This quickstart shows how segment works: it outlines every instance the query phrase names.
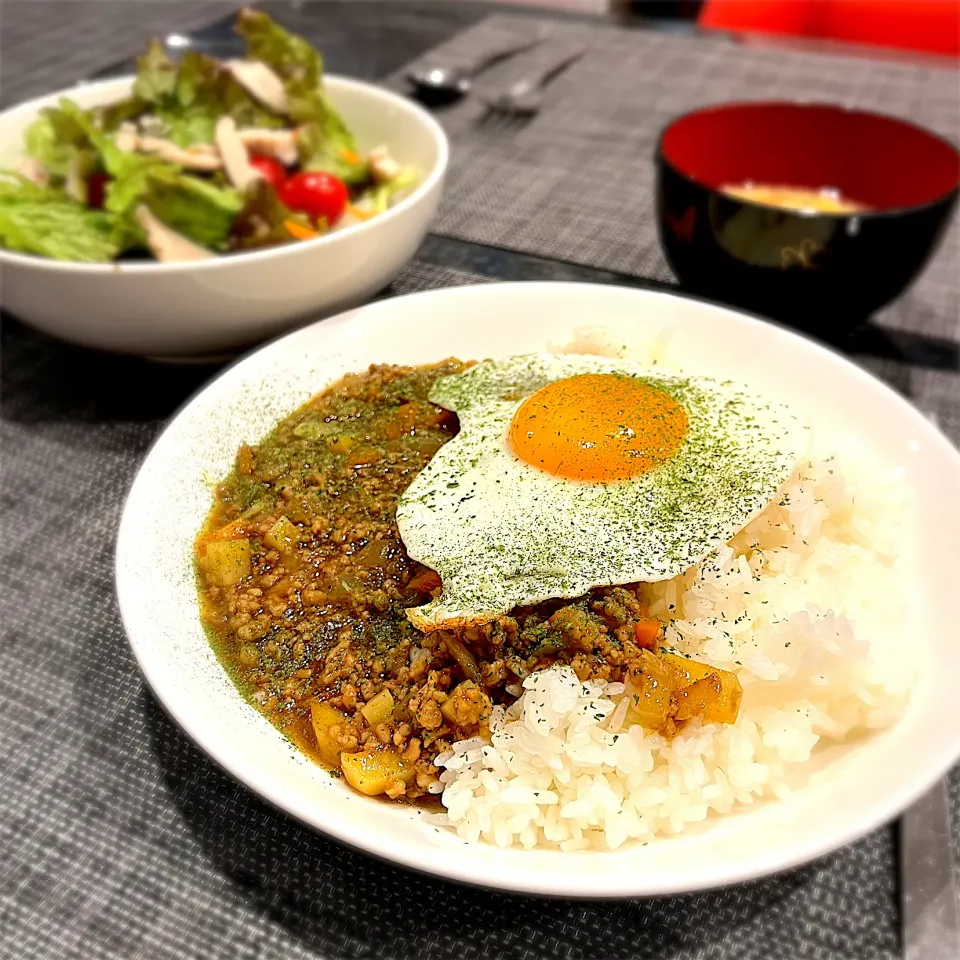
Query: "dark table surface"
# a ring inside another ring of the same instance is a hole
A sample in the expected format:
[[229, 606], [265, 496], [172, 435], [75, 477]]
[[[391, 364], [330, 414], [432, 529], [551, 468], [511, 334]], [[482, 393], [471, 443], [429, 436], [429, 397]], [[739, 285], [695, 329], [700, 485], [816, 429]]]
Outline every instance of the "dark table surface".
[[[113, 540], [125, 492], [143, 454], [171, 414], [219, 368], [207, 366], [173, 367], [99, 353], [51, 340], [4, 316], [0, 357], [2, 463], [0, 584], [4, 609], [0, 678], [0, 957], [320, 957], [329, 956], [694, 957], [895, 957], [899, 950], [894, 834], [888, 829], [803, 870], [724, 891], [688, 897], [608, 905], [534, 901], [453, 887], [385, 867], [303, 830], [228, 780], [188, 743], [146, 692], [124, 641], [111, 585]], [[150, 35], [188, 34], [213, 52], [228, 52], [231, 40], [221, 21], [236, 4], [202, 0], [21, 2], [5, 0], [0, 8], [0, 98], [4, 106], [115, 68]], [[502, 7], [475, 2], [343, 2], [267, 5], [295, 26], [306, 18], [320, 34], [328, 70], [380, 79]], [[570, 279], [658, 286], [649, 279], [432, 235], [408, 272], [388, 294], [472, 280]], [[864, 326], [840, 341], [838, 347], [910, 394], [913, 384], [958, 398], [957, 340], [923, 331]], [[623, 29], [677, 30], [677, 23], [619, 22]], [[27, 670], [42, 655], [43, 669]]]

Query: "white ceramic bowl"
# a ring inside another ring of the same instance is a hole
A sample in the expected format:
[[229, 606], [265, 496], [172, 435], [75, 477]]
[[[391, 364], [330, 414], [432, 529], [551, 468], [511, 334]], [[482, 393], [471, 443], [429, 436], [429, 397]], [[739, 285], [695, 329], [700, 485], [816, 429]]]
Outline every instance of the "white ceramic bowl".
[[[724, 308], [660, 293], [606, 286], [531, 282], [458, 288], [382, 301], [298, 331], [260, 350], [225, 372], [182, 410], [151, 450], [130, 492], [120, 529], [117, 556], [117, 587], [124, 625], [148, 683], [176, 721], [216, 761], [260, 795], [306, 823], [369, 852], [429, 873], [510, 890], [569, 896], [660, 895], [740, 881], [800, 864], [858, 837], [894, 817], [945, 772], [960, 754], [960, 699], [956, 694], [960, 655], [956, 610], [960, 532], [960, 455], [929, 421], [890, 389], [840, 356], [800, 336]], [[819, 773], [787, 802], [758, 803], [681, 836], [607, 853], [504, 850], [485, 844], [466, 845], [452, 832], [431, 827], [416, 810], [361, 797], [305, 759], [235, 691], [212, 651], [199, 624], [191, 555], [193, 540], [212, 502], [212, 484], [228, 472], [239, 444], [260, 439], [276, 422], [337, 377], [376, 362], [423, 363], [454, 355], [469, 359], [517, 354], [568, 342], [584, 324], [601, 324], [621, 337], [669, 335], [668, 360], [689, 372], [737, 379], [810, 415], [820, 435], [840, 452], [852, 443], [866, 445], [885, 470], [900, 470], [916, 493], [910, 532], [917, 563], [904, 587], [915, 595], [915, 617], [902, 651], [917, 668], [918, 680], [905, 715], [894, 728], [850, 746], [830, 750]]]
[[[397, 160], [421, 170], [422, 182], [411, 194], [386, 213], [364, 223], [312, 241], [193, 263], [122, 262], [114, 264], [77, 264], [0, 251], [0, 295], [5, 310], [43, 331], [84, 345], [120, 352], [171, 357], [187, 357], [224, 352], [272, 336], [308, 316], [328, 315], [368, 299], [394, 279], [422, 242], [439, 203], [448, 159], [448, 142], [440, 126], [426, 111], [398, 95], [366, 83], [330, 75], [324, 81], [329, 97], [354, 131], [362, 151], [386, 143]], [[21, 155], [23, 133], [41, 109], [67, 96], [86, 108], [116, 101], [128, 95], [133, 78], [127, 77], [74, 88], [14, 107], [0, 115], [0, 169], [14, 167]]]

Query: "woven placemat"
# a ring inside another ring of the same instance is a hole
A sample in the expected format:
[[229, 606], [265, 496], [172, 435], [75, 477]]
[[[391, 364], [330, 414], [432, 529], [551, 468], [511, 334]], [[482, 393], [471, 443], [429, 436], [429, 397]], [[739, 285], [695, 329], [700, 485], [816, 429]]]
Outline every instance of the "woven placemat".
[[[452, 139], [453, 156], [446, 192], [434, 230], [444, 235], [662, 280], [673, 279], [658, 244], [654, 215], [654, 173], [652, 158], [659, 131], [674, 117], [698, 106], [739, 99], [812, 99], [877, 110], [915, 121], [954, 141], [960, 140], [960, 84], [955, 71], [811, 53], [742, 46], [723, 38], [690, 36], [498, 15], [488, 18], [416, 60], [413, 65], [463, 63], [520, 36], [543, 35], [543, 44], [480, 75], [473, 96], [436, 113]], [[908, 296], [881, 314], [881, 324], [949, 337], [960, 336], [960, 221], [956, 223], [927, 271]], [[483, 99], [563, 53], [582, 49], [585, 54], [549, 85], [541, 113], [526, 123], [508, 124], [486, 116]], [[408, 90], [402, 70], [390, 79], [396, 89]]]
[[42, 96], [80, 81], [107, 65], [140, 52], [150, 37], [163, 37], [172, 32], [187, 33], [231, 12], [241, 5], [237, 0], [4, 0], [0, 5], [0, 105], [7, 107], [30, 98]]
[[[895, 841], [891, 827], [797, 872], [717, 892], [641, 902], [594, 904], [531, 900], [466, 889], [406, 873], [324, 840], [271, 809], [219, 772], [168, 720], [145, 689], [123, 635], [113, 593], [113, 548], [123, 497], [145, 452], [171, 413], [214, 371], [164, 367], [73, 348], [5, 320], [0, 345], [0, 819], [0, 959], [134, 960], [344, 958], [603, 958], [891, 960], [899, 956]], [[0, 95], [7, 104], [82, 76], [139, 47], [144, 35], [181, 30], [228, 12], [232, 2], [109, 0], [109, 19], [89, 3], [4, 1], [0, 9]], [[955, 439], [960, 439], [956, 374], [870, 359], [867, 365], [936, 416]], [[403, 292], [478, 281], [480, 277], [431, 265], [414, 264], [393, 288]], [[942, 296], [920, 302], [931, 318], [914, 325], [928, 332], [945, 331], [941, 318], [957, 299], [948, 284]], [[950, 777], [954, 824], [960, 824], [960, 770]], [[954, 853], [960, 865], [960, 833], [954, 829]]]
[[[716, 892], [644, 901], [601, 903], [532, 900], [463, 888], [402, 871], [335, 845], [283, 816], [230, 780], [190, 744], [150, 698], [125, 640], [113, 593], [113, 549], [123, 498], [141, 458], [166, 419], [212, 370], [173, 368], [71, 348], [7, 320], [0, 345], [2, 473], [0, 579], [3, 613], [0, 678], [0, 957], [125, 960], [349, 958], [661, 958], [892, 960], [899, 956], [895, 837], [891, 826], [802, 870]], [[393, 287], [394, 294], [477, 281], [482, 278], [432, 265], [413, 264]], [[960, 823], [960, 775], [953, 773], [950, 795], [956, 823]], [[898, 382], [897, 364], [878, 370]]]

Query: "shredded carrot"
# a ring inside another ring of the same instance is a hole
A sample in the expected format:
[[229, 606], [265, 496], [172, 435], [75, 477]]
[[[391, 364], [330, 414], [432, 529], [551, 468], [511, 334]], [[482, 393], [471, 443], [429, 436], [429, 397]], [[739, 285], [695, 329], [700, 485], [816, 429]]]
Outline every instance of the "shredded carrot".
[[359, 164], [362, 159], [360, 155], [354, 151], [346, 149], [341, 149], [340, 154], [342, 158], [348, 163], [353, 164]]
[[293, 237], [299, 240], [308, 240], [313, 239], [319, 236], [318, 232], [302, 225], [292, 220], [286, 220], [283, 225]]
[[635, 640], [639, 647], [650, 649], [654, 649], [655, 642], [660, 630], [660, 624], [658, 620], [651, 618], [647, 618], [636, 621], [634, 627]]

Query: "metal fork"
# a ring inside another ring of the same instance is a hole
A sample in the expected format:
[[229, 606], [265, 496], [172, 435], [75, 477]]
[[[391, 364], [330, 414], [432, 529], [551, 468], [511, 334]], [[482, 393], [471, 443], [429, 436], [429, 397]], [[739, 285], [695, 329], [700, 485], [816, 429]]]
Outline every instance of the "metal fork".
[[584, 55], [585, 47], [572, 52], [565, 52], [561, 58], [541, 67], [538, 71], [514, 83], [505, 91], [485, 101], [488, 108], [492, 113], [521, 118], [525, 118], [536, 114], [542, 108], [544, 88], [561, 73]]

